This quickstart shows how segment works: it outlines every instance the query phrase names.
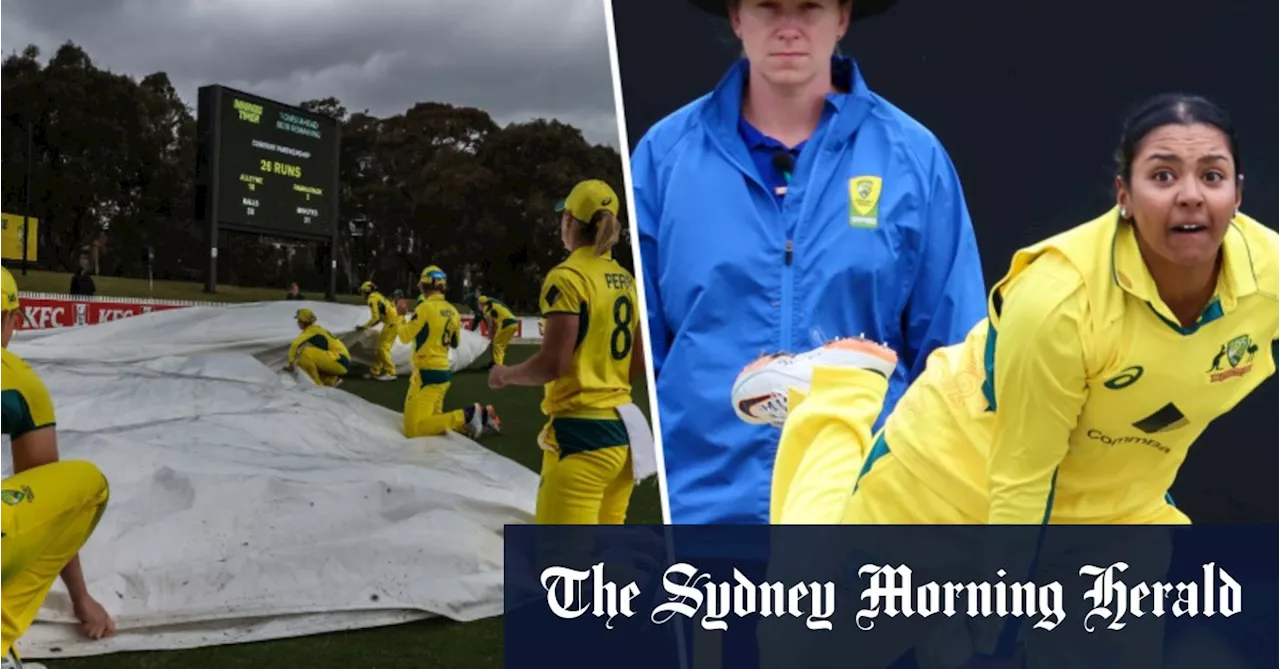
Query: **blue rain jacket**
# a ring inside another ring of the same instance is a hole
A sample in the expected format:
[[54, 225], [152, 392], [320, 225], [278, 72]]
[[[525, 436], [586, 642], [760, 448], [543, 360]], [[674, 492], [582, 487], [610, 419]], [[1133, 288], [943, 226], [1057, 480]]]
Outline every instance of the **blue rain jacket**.
[[746, 425], [735, 416], [730, 400], [732, 384], [740, 370], [763, 352], [804, 352], [832, 339], [862, 334], [890, 345], [900, 356], [876, 430], [935, 348], [958, 342], [985, 314], [985, 291], [974, 233], [956, 170], [938, 139], [925, 127], [868, 89], [852, 59], [835, 56], [832, 77], [844, 73], [848, 95], [829, 95], [822, 122], [800, 151], [787, 194], [780, 200], [767, 186], [738, 129], [747, 62], [739, 61], [713, 90], [654, 125], [635, 147], [631, 167], [671, 523], [681, 524], [768, 523], [771, 472], [781, 431], [774, 427]]

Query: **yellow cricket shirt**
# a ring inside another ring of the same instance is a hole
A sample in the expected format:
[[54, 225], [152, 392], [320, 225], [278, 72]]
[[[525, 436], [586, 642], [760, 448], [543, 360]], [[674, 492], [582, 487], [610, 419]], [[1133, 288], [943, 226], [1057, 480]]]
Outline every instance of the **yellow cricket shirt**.
[[596, 256], [592, 248], [584, 247], [573, 252], [570, 257], [549, 272], [542, 287], [540, 307], [543, 318], [559, 313], [579, 315], [578, 340], [569, 374], [546, 384], [542, 409], [547, 416], [617, 419], [616, 408], [631, 401], [630, 362], [639, 321], [634, 277], [608, 254]]
[[370, 293], [367, 299], [367, 303], [370, 309], [370, 319], [362, 325], [366, 328], [370, 328], [380, 323], [393, 327], [399, 324], [399, 315], [394, 304], [379, 292], [375, 291]]
[[440, 294], [433, 294], [418, 302], [411, 317], [400, 322], [398, 338], [404, 343], [411, 343], [413, 347], [412, 363], [417, 371], [441, 372], [442, 374], [424, 376], [424, 383], [441, 383], [450, 379], [449, 350], [457, 347], [461, 324], [460, 316], [456, 308]]
[[1277, 370], [1273, 351], [1280, 327], [1277, 234], [1242, 214], [1232, 221], [1223, 242], [1223, 259], [1215, 294], [1196, 323], [1183, 328], [1161, 300], [1140, 253], [1133, 229], [1112, 212], [1015, 253], [1010, 271], [991, 291], [988, 324], [978, 324], [963, 344], [938, 351], [885, 425], [884, 439], [889, 449], [910, 469], [975, 517], [992, 524], [1091, 523], [1143, 514], [1162, 504], [1191, 445], [1213, 419], [1225, 414]]

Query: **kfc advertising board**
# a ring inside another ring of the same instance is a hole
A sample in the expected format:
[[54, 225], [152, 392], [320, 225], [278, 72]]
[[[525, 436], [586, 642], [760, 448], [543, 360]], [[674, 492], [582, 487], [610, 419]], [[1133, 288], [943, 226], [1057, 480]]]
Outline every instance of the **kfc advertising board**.
[[[20, 329], [31, 329], [35, 330], [93, 325], [152, 312], [191, 306], [216, 305], [219, 303], [113, 298], [78, 298], [73, 296], [38, 293], [20, 293], [21, 302], [29, 322], [20, 324]], [[542, 335], [540, 318], [520, 318], [514, 340], [540, 340]], [[465, 314], [462, 318], [463, 326], [467, 328], [471, 326], [471, 316]], [[489, 336], [487, 324], [482, 322], [479, 329], [484, 336]]]
[[122, 301], [98, 299], [78, 299], [71, 297], [41, 296], [21, 294], [21, 303], [29, 322], [21, 325], [21, 329], [48, 329], [92, 325], [151, 312], [192, 306], [188, 303], [152, 301]]

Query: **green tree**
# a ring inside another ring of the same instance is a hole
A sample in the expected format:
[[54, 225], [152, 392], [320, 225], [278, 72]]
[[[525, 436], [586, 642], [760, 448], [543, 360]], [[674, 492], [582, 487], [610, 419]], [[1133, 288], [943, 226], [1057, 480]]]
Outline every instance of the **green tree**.
[[[335, 118], [341, 127], [338, 266], [340, 291], [354, 291], [364, 280], [373, 280], [386, 290], [412, 289], [422, 267], [437, 263], [455, 276], [451, 298], [460, 299], [468, 275], [476, 287], [501, 295], [517, 310], [534, 311], [542, 278], [564, 257], [554, 205], [579, 179], [602, 178], [623, 195], [621, 155], [609, 146], [591, 146], [576, 127], [541, 119], [499, 127], [485, 110], [434, 101], [419, 102], [403, 113], [380, 119], [366, 111], [352, 112], [334, 96], [300, 102], [301, 108]], [[87, 246], [105, 232], [107, 246], [99, 265], [103, 273], [139, 277], [146, 276], [146, 246], [156, 249], [156, 277], [199, 280], [207, 262], [205, 230], [195, 211], [196, 120], [163, 71], [135, 79], [98, 68], [82, 48], [67, 42], [43, 65], [34, 45], [7, 57], [0, 66], [5, 104], [0, 142], [3, 208], [21, 214], [25, 203], [26, 127], [33, 131], [32, 215], [40, 219], [40, 265], [55, 269], [73, 269]], [[224, 282], [281, 286], [296, 278], [309, 293], [323, 289], [329, 251], [322, 245], [223, 232], [218, 274]], [[614, 255], [623, 266], [633, 268], [628, 238], [624, 235]]]

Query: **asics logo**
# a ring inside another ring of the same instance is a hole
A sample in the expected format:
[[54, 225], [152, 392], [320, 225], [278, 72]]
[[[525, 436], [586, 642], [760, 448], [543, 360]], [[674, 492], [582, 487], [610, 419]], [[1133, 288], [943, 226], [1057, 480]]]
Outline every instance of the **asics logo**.
[[1144, 371], [1141, 366], [1132, 366], [1122, 370], [1116, 375], [1104, 381], [1103, 384], [1106, 388], [1114, 390], [1122, 389], [1134, 383], [1140, 379]]

